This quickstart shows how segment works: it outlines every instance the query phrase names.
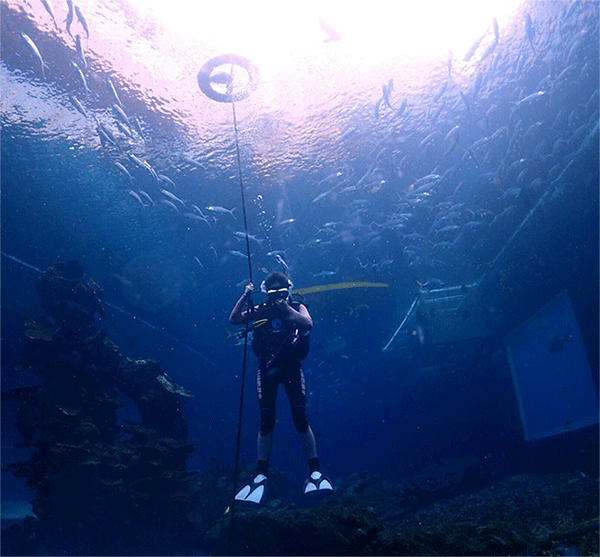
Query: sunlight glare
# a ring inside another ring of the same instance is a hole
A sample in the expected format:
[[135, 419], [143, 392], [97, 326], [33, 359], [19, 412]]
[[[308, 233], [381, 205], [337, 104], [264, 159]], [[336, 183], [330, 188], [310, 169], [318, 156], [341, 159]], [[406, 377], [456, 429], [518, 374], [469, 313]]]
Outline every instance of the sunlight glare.
[[152, 15], [166, 33], [176, 35], [180, 41], [205, 39], [217, 53], [235, 52], [276, 65], [284, 65], [291, 58], [309, 54], [322, 45], [327, 36], [319, 24], [321, 17], [342, 37], [340, 42], [332, 42], [326, 45], [343, 51], [345, 55], [354, 57], [358, 63], [375, 64], [400, 57], [413, 59], [418, 62], [434, 58], [446, 59], [449, 49], [453, 50], [455, 59], [461, 59], [474, 41], [485, 32], [491, 33], [492, 18], [496, 17], [501, 25], [519, 5], [521, 0], [456, 0], [452, 2], [441, 0], [353, 3], [342, 0], [307, 0], [301, 3], [265, 1], [260, 2], [191, 3], [186, 0], [129, 0], [140, 14]]

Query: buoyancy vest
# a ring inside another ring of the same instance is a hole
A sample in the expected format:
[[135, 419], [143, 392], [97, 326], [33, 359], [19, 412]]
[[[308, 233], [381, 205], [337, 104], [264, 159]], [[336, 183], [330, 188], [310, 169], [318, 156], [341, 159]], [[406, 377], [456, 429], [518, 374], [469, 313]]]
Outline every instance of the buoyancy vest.
[[[270, 367], [298, 362], [306, 358], [309, 350], [310, 337], [309, 332], [299, 333], [298, 329], [296, 324], [286, 319], [282, 319], [280, 311], [266, 302], [259, 306], [256, 317], [253, 321], [252, 330], [252, 347], [262, 366], [266, 363]], [[299, 312], [300, 302], [294, 300], [289, 302], [292, 308]]]

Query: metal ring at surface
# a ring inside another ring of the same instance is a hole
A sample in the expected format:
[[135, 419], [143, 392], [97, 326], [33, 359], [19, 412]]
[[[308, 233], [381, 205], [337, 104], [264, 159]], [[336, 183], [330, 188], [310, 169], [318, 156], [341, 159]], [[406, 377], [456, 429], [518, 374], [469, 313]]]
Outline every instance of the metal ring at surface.
[[[258, 83], [258, 70], [254, 64], [248, 59], [242, 56], [235, 54], [223, 54], [209, 60], [203, 65], [198, 74], [198, 84], [202, 92], [211, 99], [220, 102], [225, 102], [229, 103], [241, 100], [246, 99], [256, 87]], [[227, 74], [212, 74], [217, 67], [228, 65], [236, 66], [243, 69], [248, 75], [248, 81], [247, 86], [238, 91], [228, 92], [221, 92], [214, 88], [213, 84], [218, 83], [223, 84], [223, 81], [218, 81], [216, 77], [227, 78]]]

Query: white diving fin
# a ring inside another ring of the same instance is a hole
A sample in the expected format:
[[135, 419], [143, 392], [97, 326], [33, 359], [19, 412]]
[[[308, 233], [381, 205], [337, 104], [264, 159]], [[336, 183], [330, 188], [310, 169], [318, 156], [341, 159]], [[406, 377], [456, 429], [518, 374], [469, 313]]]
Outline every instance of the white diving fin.
[[258, 474], [252, 481], [248, 483], [236, 494], [235, 499], [241, 501], [247, 501], [258, 504], [260, 503], [264, 495], [266, 486], [267, 477], [262, 474]]

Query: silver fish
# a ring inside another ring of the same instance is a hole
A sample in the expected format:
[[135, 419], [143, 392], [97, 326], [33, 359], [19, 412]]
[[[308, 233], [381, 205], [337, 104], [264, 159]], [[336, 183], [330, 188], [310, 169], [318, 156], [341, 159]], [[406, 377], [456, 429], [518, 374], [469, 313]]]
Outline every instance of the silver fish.
[[186, 156], [182, 156], [181, 159], [191, 165], [197, 168], [205, 170], [205, 168], [203, 164], [191, 158]]
[[146, 170], [158, 182], [158, 176], [156, 172], [151, 165], [147, 162], [137, 157], [133, 154], [129, 152], [128, 156], [131, 161], [137, 166], [142, 169]]
[[321, 28], [328, 36], [323, 42], [327, 43], [332, 42], [340, 41], [341, 38], [338, 32], [329, 24], [322, 18], [319, 18], [319, 23]]
[[170, 186], [174, 189], [176, 189], [175, 183], [169, 178], [167, 176], [160, 174], [158, 174], [158, 177], [159, 181], [167, 183]]
[[156, 378], [159, 383], [168, 391], [174, 394], [186, 397], [195, 397], [189, 390], [185, 389], [179, 385], [171, 378], [165, 373], [157, 376]]
[[132, 138], [133, 137], [131, 131], [125, 126], [120, 122], [117, 122], [116, 124], [118, 129], [125, 135], [130, 138]]
[[181, 204], [181, 205], [185, 207], [185, 203], [179, 198], [175, 195], [167, 190], [161, 189], [160, 190], [161, 193], [175, 202], [177, 202]]
[[289, 274], [289, 267], [281, 255], [277, 254], [275, 256], [276, 261], [283, 267], [286, 274]]
[[77, 34], [75, 37], [77, 54], [79, 58], [82, 63], [84, 72], [87, 68], [87, 63], [79, 35]]
[[85, 109], [81, 103], [77, 98], [75, 95], [69, 95], [69, 98], [71, 102], [80, 113], [81, 114], [85, 117], [87, 117], [87, 113]]
[[[246, 232], [237, 231], [233, 233], [237, 238], [241, 240], [245, 240], [246, 236]], [[249, 234], [247, 236], [249, 240], [252, 240], [256, 242], [260, 245], [262, 245], [262, 240], [253, 235]]]
[[86, 94], [90, 93], [85, 76], [82, 71], [80, 67], [77, 64], [77, 63], [72, 60], [71, 61], [71, 65], [79, 80]]
[[109, 128], [99, 121], [94, 115], [95, 120], [97, 125], [97, 129], [101, 132], [108, 138], [109, 142], [120, 150], [120, 146], [116, 138]]
[[121, 107], [117, 104], [113, 104], [112, 108], [115, 115], [115, 116], [129, 128], [131, 129], [131, 124], [127, 116]]
[[131, 175], [127, 169], [124, 165], [117, 161], [114, 164], [124, 175], [128, 177], [131, 186], [132, 184], [133, 186], [133, 179]]
[[135, 129], [139, 135], [142, 140], [145, 140], [144, 134], [137, 117], [133, 116], [132, 118], [134, 125]]
[[226, 213], [230, 214], [233, 218], [237, 220], [234, 214], [232, 213], [235, 211], [235, 207], [231, 209], [227, 209], [223, 207], [219, 206], [206, 206], [205, 209], [212, 212], [221, 213]]
[[143, 190], [139, 190], [139, 192], [140, 196], [141, 196], [148, 200], [151, 205], [155, 206], [155, 204], [154, 202], [148, 193]]
[[71, 37], [72, 35], [70, 29], [70, 27], [73, 21], [74, 14], [74, 10], [73, 1], [71, 0], [67, 0], [68, 10], [66, 21], [66, 28], [67, 32]]
[[77, 18], [80, 23], [85, 31], [87, 39], [89, 40], [89, 29], [87, 23], [87, 22], [80, 9], [76, 4], [74, 7]]
[[179, 212], [176, 205], [171, 201], [166, 199], [160, 199], [159, 201], [165, 205], [173, 209], [177, 212]]
[[31, 38], [25, 33], [21, 32], [21, 36], [27, 46], [34, 57], [40, 64], [42, 75], [42, 77], [45, 81], [45, 70], [48, 66], [44, 62], [39, 50]]
[[132, 197], [137, 201], [139, 202], [142, 207], [146, 207], [141, 198], [136, 192], [132, 190], [128, 190], [128, 194]]
[[118, 106], [122, 107], [122, 105], [116, 90], [109, 76], [108, 78], [107, 76], [106, 81], [107, 85], [112, 96]]
[[42, 3], [47, 11], [51, 16], [57, 29], [59, 28], [56, 20], [52, 6], [49, 0], [41, 0]]
[[463, 59], [466, 62], [468, 62], [475, 52], [481, 43], [484, 38], [486, 34], [485, 32], [484, 34], [475, 41], [465, 55]]

